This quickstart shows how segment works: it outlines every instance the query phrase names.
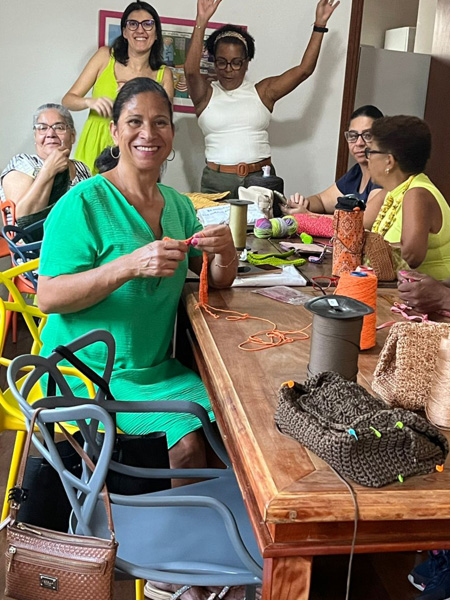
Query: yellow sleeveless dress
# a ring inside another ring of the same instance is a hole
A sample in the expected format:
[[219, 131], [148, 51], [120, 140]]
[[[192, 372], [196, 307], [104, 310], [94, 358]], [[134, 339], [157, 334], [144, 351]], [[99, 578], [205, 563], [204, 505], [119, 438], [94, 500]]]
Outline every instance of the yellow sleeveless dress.
[[417, 187], [426, 189], [433, 195], [439, 205], [442, 215], [442, 227], [438, 233], [428, 233], [428, 247], [424, 262], [415, 270], [429, 275], [439, 280], [450, 278], [450, 208], [442, 194], [424, 173], [411, 177], [389, 193], [386, 197], [377, 219], [372, 230], [381, 234], [389, 243], [397, 243], [401, 241], [402, 225], [402, 203], [405, 193], [410, 189]]
[[[88, 118], [81, 133], [75, 153], [75, 159], [81, 161], [87, 165], [91, 171], [93, 175], [98, 173], [94, 165], [96, 159], [99, 155], [106, 147], [114, 145], [109, 128], [110, 118], [101, 116], [94, 111], [90, 111]], [[115, 60], [113, 55], [111, 55], [109, 62], [98, 78], [93, 87], [92, 94], [92, 98], [107, 97], [114, 101], [118, 95], [119, 87], [115, 75]], [[165, 65], [162, 65], [157, 72], [156, 82], [162, 84], [165, 69]]]

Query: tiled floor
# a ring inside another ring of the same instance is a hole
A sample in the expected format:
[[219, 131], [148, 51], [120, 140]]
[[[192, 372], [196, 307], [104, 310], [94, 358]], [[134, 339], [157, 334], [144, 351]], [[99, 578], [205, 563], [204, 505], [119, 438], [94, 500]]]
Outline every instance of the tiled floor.
[[[351, 600], [414, 600], [417, 596], [416, 591], [407, 580], [407, 575], [413, 566], [425, 558], [425, 554], [409, 553], [357, 555], [354, 560], [350, 596]], [[348, 561], [348, 557], [344, 556], [330, 557], [317, 557], [314, 562], [310, 600], [344, 600], [345, 595]], [[4, 492], [14, 437], [13, 433], [7, 432], [0, 435], [0, 498], [3, 499]], [[114, 599], [119, 600], [134, 600], [134, 584], [130, 582], [116, 582]], [[8, 356], [28, 351], [29, 346], [28, 341], [22, 334], [16, 347], [10, 345], [11, 351]], [[0, 558], [0, 598], [4, 599], [4, 562]], [[0, 557], [4, 554], [5, 537], [4, 532], [0, 536]], [[0, 373], [0, 386], [4, 386], [5, 372]]]

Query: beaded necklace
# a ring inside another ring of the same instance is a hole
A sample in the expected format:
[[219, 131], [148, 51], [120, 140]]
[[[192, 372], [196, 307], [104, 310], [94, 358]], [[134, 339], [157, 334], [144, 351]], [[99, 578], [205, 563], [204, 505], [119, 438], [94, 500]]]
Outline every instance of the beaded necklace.
[[[389, 231], [393, 224], [395, 218], [402, 205], [403, 199], [405, 194], [408, 190], [415, 176], [413, 175], [386, 195], [385, 199], [373, 226], [371, 231], [377, 233], [384, 237], [387, 232]], [[381, 228], [382, 221], [383, 223]]]

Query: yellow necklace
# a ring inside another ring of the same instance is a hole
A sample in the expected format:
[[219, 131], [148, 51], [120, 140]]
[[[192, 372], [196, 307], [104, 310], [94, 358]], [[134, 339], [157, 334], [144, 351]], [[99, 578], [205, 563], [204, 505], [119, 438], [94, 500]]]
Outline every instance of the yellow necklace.
[[[411, 184], [411, 183], [415, 176], [411, 175], [408, 179], [386, 195], [385, 199], [372, 228], [372, 232], [378, 233], [384, 237], [392, 226], [399, 209], [401, 208], [404, 196]], [[383, 221], [382, 228], [380, 226]]]

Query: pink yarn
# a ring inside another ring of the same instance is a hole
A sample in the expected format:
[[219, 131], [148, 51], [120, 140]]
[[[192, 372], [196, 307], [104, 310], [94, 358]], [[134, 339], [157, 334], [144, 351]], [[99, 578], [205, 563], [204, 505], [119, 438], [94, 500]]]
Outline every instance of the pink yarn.
[[255, 228], [267, 230], [272, 229], [272, 225], [269, 219], [264, 218], [260, 218], [255, 221]]
[[334, 235], [332, 218], [325, 216], [318, 216], [302, 213], [291, 215], [297, 221], [298, 227], [298, 231], [306, 233], [315, 237], [321, 237], [330, 238]]

